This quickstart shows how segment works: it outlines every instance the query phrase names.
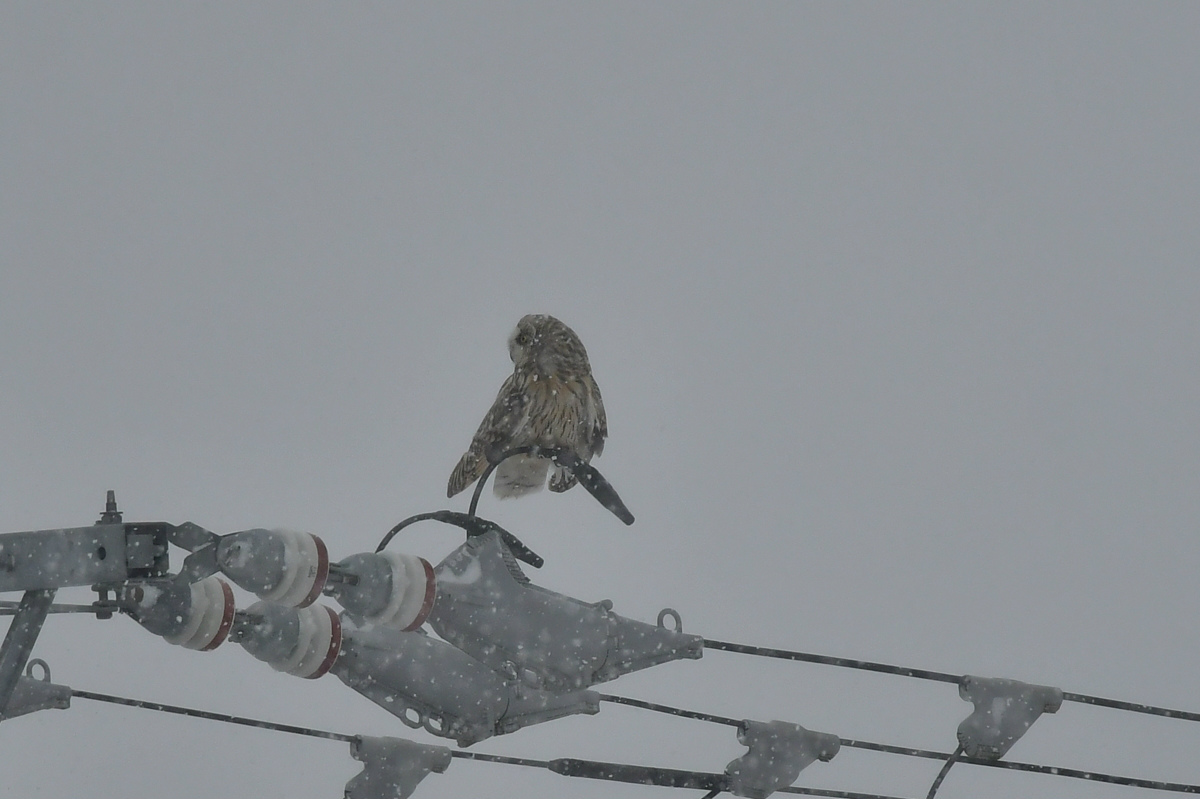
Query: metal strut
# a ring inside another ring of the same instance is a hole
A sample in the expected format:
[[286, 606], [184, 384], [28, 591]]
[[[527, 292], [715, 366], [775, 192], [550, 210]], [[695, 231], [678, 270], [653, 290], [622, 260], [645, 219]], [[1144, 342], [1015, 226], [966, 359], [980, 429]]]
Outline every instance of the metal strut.
[[0, 649], [0, 715], [6, 709], [48, 613], [55, 594], [55, 589], [26, 590]]

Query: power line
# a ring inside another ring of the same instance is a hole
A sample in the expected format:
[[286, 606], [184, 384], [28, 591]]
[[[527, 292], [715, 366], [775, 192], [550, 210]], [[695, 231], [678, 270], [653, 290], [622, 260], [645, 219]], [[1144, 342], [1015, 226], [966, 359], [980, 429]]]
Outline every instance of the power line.
[[[1090, 781], [1174, 792], [1200, 794], [1200, 785], [1153, 780], [1054, 766], [962, 756], [959, 752], [950, 753], [844, 738], [839, 738], [840, 746], [906, 756], [1006, 769], [1072, 778]], [[601, 700], [683, 717], [697, 719], [725, 725], [741, 726], [742, 722], [735, 719], [612, 695], [600, 694]]]
[[[635, 783], [714, 790], [724, 785], [711, 781], [724, 775], [565, 758], [547, 761], [451, 750], [452, 757], [541, 768], [564, 775]], [[1054, 766], [966, 757], [954, 757], [955, 753], [947, 753], [844, 738], [839, 738], [841, 746], [907, 756], [957, 762], [1165, 791], [1200, 794], [1200, 785], [1166, 782]], [[293, 734], [352, 743], [357, 736], [161, 703], [74, 689], [70, 695], [80, 698]], [[602, 693], [601, 700], [683, 717], [731, 726], [741, 726], [740, 720]], [[896, 799], [879, 795], [792, 787], [779, 789], [783, 792], [848, 799]]]
[[[997, 761], [958, 756], [948, 753], [842, 738], [843, 746], [900, 755], [940, 760], [948, 764], [958, 762], [1135, 787], [1184, 793], [1200, 793], [1198, 785], [1143, 779], [1082, 770], [1012, 761]], [[717, 786], [707, 786], [703, 779], [694, 784], [669, 770], [637, 767], [604, 769], [580, 766], [593, 762], [573, 759], [538, 761], [454, 752], [457, 757], [542, 767], [565, 775], [669, 785], [697, 787], [715, 790]], [[704, 639], [705, 647], [743, 654], [817, 663], [958, 684], [962, 677], [951, 674], [869, 661], [827, 656]], [[76, 697], [295, 734], [351, 742], [354, 736], [164, 704], [77, 690], [71, 690]], [[1185, 711], [1080, 694], [1063, 692], [1065, 700], [1128, 711], [1200, 722], [1200, 714]], [[741, 726], [741, 720], [603, 693], [600, 698], [605, 701], [728, 726]], [[95, 612], [92, 606], [60, 606], [63, 612]], [[574, 767], [579, 773], [566, 773]], [[0, 604], [0, 614], [7, 608]], [[936, 792], [937, 780], [931, 790]]]
[[1104, 698], [1069, 692], [1063, 692], [1063, 700], [1122, 710], [1171, 718], [1177, 718], [1190, 721], [1200, 721], [1200, 713], [1159, 707], [1144, 704]]
[[792, 651], [725, 642], [704, 638], [703, 643], [705, 648], [758, 656], [816, 663], [826, 665], [870, 671], [957, 684], [960, 682], [961, 676], [940, 672], [910, 668], [875, 662]]
[[663, 713], [737, 727], [743, 723], [739, 720], [696, 711], [692, 711], [630, 698], [605, 694], [599, 694], [600, 700], [618, 704], [622, 704]]
[[[559, 758], [547, 761], [522, 760], [518, 765], [522, 765], [545, 768], [560, 775], [668, 787], [707, 790], [712, 797], [728, 789], [728, 774], [704, 772], [585, 760], [573, 758]], [[777, 792], [839, 799], [901, 799], [900, 797], [797, 786], [780, 787]], [[517, 759], [500, 759], [490, 755], [480, 756], [474, 753], [454, 751], [452, 756], [499, 762], [510, 762]]]
[[[962, 681], [963, 676], [948, 673], [875, 662], [726, 642], [703, 638], [704, 648], [757, 656], [806, 662], [889, 674], [927, 680], [958, 684]], [[1063, 700], [1140, 713], [1200, 722], [1200, 713], [1167, 708], [1064, 691]]]
[[184, 707], [121, 697], [105, 694], [72, 689], [71, 696], [86, 699], [192, 717], [282, 732], [351, 743], [356, 740], [355, 736], [304, 727], [248, 718]]
[[[720, 792], [725, 790], [728, 778], [725, 774], [568, 758], [545, 760], [522, 758], [451, 749], [451, 757], [476, 761], [545, 769], [563, 776], [585, 778], [669, 787], [697, 789]], [[358, 736], [238, 716], [87, 691], [72, 689], [71, 693], [74, 697], [275, 731], [353, 743]], [[839, 799], [902, 799], [891, 796], [790, 786], [781, 788], [779, 792]]]
[[[622, 764], [607, 764], [565, 757], [549, 761], [505, 757], [453, 750], [452, 757], [544, 768], [563, 775], [677, 787], [692, 787], [710, 790], [718, 786], [703, 782], [709, 777], [724, 776]], [[356, 736], [190, 708], [87, 691], [72, 689], [73, 697], [276, 731], [351, 743]], [[1011, 761], [995, 761], [978, 758], [960, 757], [957, 762], [1113, 784], [1182, 793], [1200, 794], [1200, 785], [1166, 782], [1068, 768]], [[729, 726], [741, 726], [740, 720], [602, 693], [601, 700]], [[844, 738], [839, 738], [841, 746], [907, 756], [948, 761], [954, 754]], [[794, 786], [780, 791], [852, 799], [888, 799], [879, 795], [842, 792], [819, 792], [815, 789], [801, 789]], [[683, 780], [682, 774], [697, 775], [699, 782], [677, 783]]]

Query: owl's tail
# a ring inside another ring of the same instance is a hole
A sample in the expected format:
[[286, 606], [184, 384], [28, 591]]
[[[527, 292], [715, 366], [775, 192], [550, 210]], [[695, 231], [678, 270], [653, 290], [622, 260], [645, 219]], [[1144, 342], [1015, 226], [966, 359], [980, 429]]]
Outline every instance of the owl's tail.
[[482, 453], [471, 449], [464, 454], [450, 475], [447, 487], [447, 497], [452, 498], [477, 480], [482, 475], [487, 465]]

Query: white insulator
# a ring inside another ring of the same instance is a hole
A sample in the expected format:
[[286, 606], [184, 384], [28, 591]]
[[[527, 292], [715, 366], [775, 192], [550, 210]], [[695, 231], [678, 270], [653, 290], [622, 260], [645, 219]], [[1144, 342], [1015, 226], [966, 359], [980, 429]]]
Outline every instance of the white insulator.
[[187, 624], [178, 634], [163, 636], [169, 643], [195, 650], [208, 651], [216, 648], [227, 638], [236, 611], [232, 589], [224, 580], [212, 575], [190, 585], [191, 603]]
[[367, 622], [385, 625], [407, 631], [414, 630], [422, 625], [432, 609], [436, 593], [436, 583], [433, 568], [429, 562], [419, 557], [392, 552], [384, 552], [380, 554], [390, 563], [392, 574], [392, 592], [387, 606], [377, 615], [364, 617]]
[[296, 609], [299, 622], [299, 636], [296, 648], [288, 658], [269, 664], [276, 670], [304, 678], [315, 679], [329, 671], [340, 652], [342, 637], [341, 622], [336, 613], [325, 605], [312, 605]]
[[284, 544], [284, 573], [280, 581], [273, 589], [259, 594], [261, 599], [292, 607], [305, 607], [311, 605], [320, 595], [329, 575], [329, 560], [326, 546], [320, 538], [312, 534], [292, 531], [275, 531], [282, 537]]

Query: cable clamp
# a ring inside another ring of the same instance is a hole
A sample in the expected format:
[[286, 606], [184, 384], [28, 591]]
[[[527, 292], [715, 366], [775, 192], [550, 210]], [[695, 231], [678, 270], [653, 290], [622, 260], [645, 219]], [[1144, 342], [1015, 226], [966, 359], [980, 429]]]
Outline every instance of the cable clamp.
[[431, 772], [444, 773], [453, 758], [448, 747], [425, 745], [397, 738], [358, 736], [351, 744], [351, 756], [364, 764], [364, 770], [346, 784], [344, 796], [348, 799], [405, 799], [411, 795], [419, 783]]
[[801, 726], [780, 721], [761, 722], [746, 720], [738, 727], [737, 740], [750, 749], [747, 753], [729, 763], [725, 770], [728, 780], [728, 791], [737, 796], [763, 799], [781, 788], [792, 785], [802, 770], [816, 760], [827, 762], [835, 756], [840, 748], [840, 739], [836, 735], [806, 730]]
[[1063, 703], [1063, 692], [1057, 688], [1025, 683], [1009, 679], [987, 678], [964, 675], [960, 680], [959, 691], [961, 698], [974, 704], [975, 709], [958, 727], [956, 734], [966, 756], [995, 760], [1000, 759], [1043, 713], [1056, 713]]

